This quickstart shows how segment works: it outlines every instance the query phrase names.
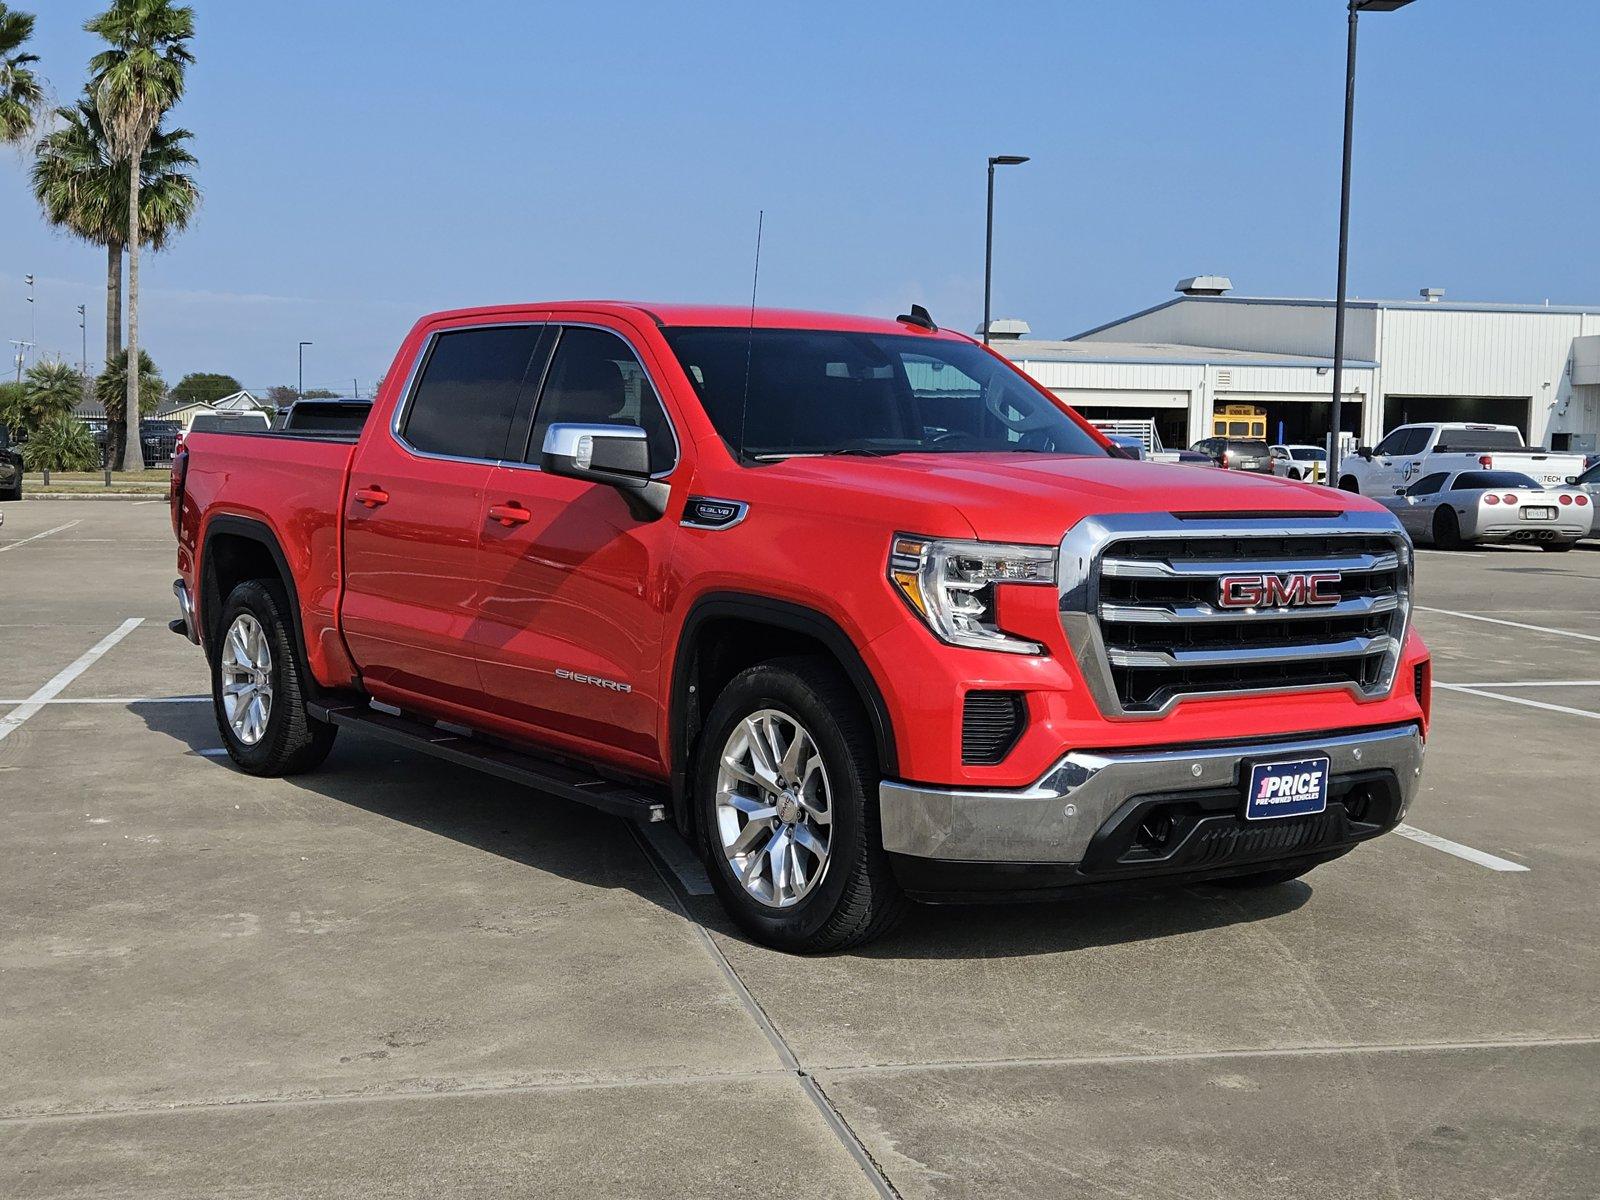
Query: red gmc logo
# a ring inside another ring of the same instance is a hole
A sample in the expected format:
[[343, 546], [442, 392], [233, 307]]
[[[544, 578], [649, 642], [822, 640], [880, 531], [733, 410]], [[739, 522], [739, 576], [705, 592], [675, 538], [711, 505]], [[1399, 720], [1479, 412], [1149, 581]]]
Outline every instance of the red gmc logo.
[[1341, 599], [1337, 589], [1342, 577], [1338, 572], [1313, 573], [1259, 573], [1224, 576], [1219, 581], [1219, 606], [1225, 609], [1270, 608], [1333, 605]]

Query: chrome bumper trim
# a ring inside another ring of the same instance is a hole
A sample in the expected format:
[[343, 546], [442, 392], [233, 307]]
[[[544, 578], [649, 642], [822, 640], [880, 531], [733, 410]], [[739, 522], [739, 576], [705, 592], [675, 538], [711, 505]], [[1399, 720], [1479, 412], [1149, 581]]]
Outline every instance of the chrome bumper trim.
[[1333, 776], [1371, 770], [1393, 770], [1400, 785], [1403, 815], [1418, 787], [1425, 749], [1418, 726], [1407, 725], [1324, 737], [1304, 736], [1234, 745], [1107, 753], [1070, 752], [1030, 788], [1002, 790], [947, 788], [886, 780], [880, 783], [880, 815], [883, 844], [887, 851], [923, 858], [976, 862], [1079, 863], [1096, 831], [1127, 799], [1137, 796], [1240, 786], [1240, 765], [1249, 760], [1328, 754]]
[[185, 583], [181, 578], [173, 582], [173, 590], [178, 602], [183, 633], [195, 646], [200, 644], [196, 616], [191, 597]]

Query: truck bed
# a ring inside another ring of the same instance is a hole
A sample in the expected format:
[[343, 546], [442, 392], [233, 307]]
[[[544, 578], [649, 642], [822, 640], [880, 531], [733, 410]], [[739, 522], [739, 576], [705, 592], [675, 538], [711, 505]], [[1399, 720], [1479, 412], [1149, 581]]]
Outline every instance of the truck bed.
[[[195, 545], [199, 514], [232, 516], [265, 523], [275, 534], [296, 584], [307, 653], [317, 674], [326, 679], [342, 672], [323, 673], [322, 667], [347, 661], [337, 623], [341, 581], [339, 541], [346, 485], [357, 436], [261, 431], [196, 433], [188, 440], [183, 529], [179, 538], [198, 555], [201, 548]], [[219, 598], [197, 596], [202, 626], [207, 619], [204, 607]]]

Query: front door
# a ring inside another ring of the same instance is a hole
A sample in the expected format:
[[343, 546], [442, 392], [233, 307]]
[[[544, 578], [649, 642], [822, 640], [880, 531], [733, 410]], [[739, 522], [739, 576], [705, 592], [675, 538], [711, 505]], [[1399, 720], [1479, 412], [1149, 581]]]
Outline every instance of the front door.
[[648, 433], [653, 473], [665, 476], [679, 465], [676, 440], [644, 361], [618, 330], [568, 324], [559, 331], [521, 463], [499, 465], [488, 480], [482, 515], [482, 593], [472, 634], [490, 712], [502, 732], [597, 754], [634, 767], [655, 763], [659, 721], [669, 685], [662, 667], [663, 607], [676, 520], [642, 514], [612, 487], [546, 474], [537, 467], [546, 428], [556, 422], [639, 425]]
[[392, 430], [368, 429], [353, 464], [345, 511], [343, 625], [346, 640], [370, 691], [378, 699], [425, 708], [428, 700], [474, 709], [482, 704], [481, 681], [466, 635], [478, 602], [480, 522], [486, 486], [505, 446], [542, 326], [525, 324], [441, 330], [430, 338], [416, 382]]

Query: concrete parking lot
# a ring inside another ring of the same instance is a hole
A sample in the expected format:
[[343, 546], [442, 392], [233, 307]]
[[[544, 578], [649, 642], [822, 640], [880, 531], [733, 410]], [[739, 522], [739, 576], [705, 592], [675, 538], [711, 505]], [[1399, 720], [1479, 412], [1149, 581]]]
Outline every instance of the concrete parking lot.
[[248, 779], [219, 754], [201, 653], [167, 631], [174, 551], [164, 503], [39, 502], [6, 505], [0, 572], [0, 1196], [705, 1196], [1593, 1197], [1600, 1177], [1600, 953], [1595, 906], [1600, 847], [1594, 748], [1600, 737], [1600, 549], [1420, 553], [1418, 623], [1436, 652], [1436, 724], [1411, 836], [1389, 836], [1296, 882], [1250, 894], [1206, 889], [1039, 907], [923, 909], [887, 940], [820, 960], [786, 957], [741, 940], [678, 857], [623, 823], [378, 743], [343, 737], [323, 771], [293, 780]]

